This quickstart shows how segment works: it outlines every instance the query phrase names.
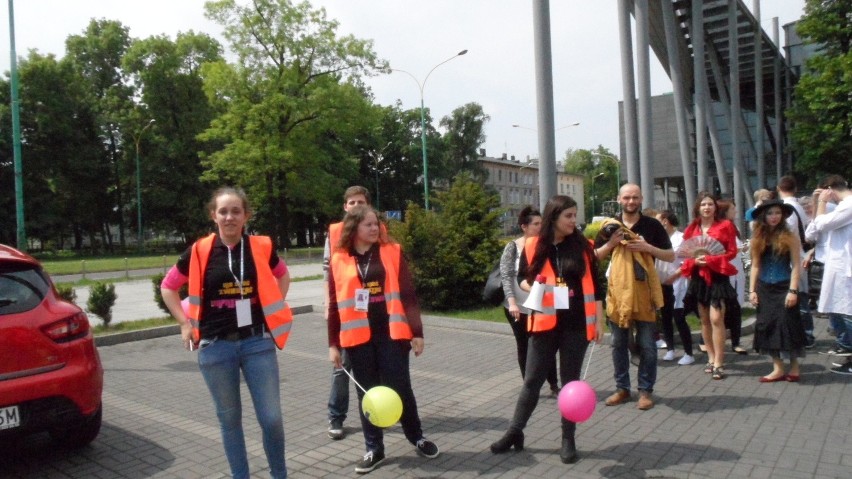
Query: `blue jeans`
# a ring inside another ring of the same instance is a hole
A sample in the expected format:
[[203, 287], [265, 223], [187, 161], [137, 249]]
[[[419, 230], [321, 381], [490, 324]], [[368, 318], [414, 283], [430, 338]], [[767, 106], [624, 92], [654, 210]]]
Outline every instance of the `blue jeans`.
[[348, 412], [349, 402], [349, 378], [343, 369], [345, 369], [351, 373], [352, 369], [351, 363], [345, 349], [340, 348], [341, 358], [343, 368], [333, 368], [331, 388], [328, 403], [328, 417], [329, 421], [339, 420], [341, 424], [345, 421]]
[[243, 429], [240, 387], [240, 369], [248, 387], [262, 432], [264, 448], [270, 468], [271, 478], [282, 479], [287, 477], [283, 423], [280, 400], [279, 372], [275, 344], [268, 335], [251, 337], [236, 341], [214, 340], [199, 350], [198, 359], [200, 369], [213, 399], [220, 426], [226, 456], [230, 465], [232, 477], [236, 479], [248, 479], [250, 475]]
[[836, 333], [836, 345], [848, 350], [852, 350], [852, 315], [845, 315], [837, 313], [829, 313], [829, 322], [831, 327]]
[[[636, 329], [636, 341], [640, 349], [640, 362], [638, 372], [638, 389], [642, 391], [653, 392], [657, 371], [657, 351], [654, 338], [655, 322], [634, 321]], [[609, 324], [612, 332], [612, 355], [614, 370], [614, 377], [617, 388], [629, 391], [630, 387], [628, 340], [630, 328], [620, 328], [610, 320]]]
[[[373, 335], [368, 343], [346, 349], [351, 361], [354, 378], [364, 388], [368, 390], [375, 386], [381, 385], [389, 387], [398, 393], [402, 401], [403, 411], [400, 420], [406, 439], [413, 445], [423, 437], [416, 401], [411, 385], [409, 369], [409, 348], [407, 341], [395, 340], [379, 335]], [[361, 389], [357, 389], [359, 400], [359, 409], [366, 450], [384, 454], [383, 430], [373, 424], [364, 416], [361, 404], [364, 394]]]

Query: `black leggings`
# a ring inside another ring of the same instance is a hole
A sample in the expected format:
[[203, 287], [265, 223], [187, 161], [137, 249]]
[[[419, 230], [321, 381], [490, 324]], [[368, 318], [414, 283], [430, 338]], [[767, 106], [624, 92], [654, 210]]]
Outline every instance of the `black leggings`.
[[[517, 358], [523, 380], [525, 375], [527, 359], [528, 345], [527, 319], [528, 315], [521, 313], [517, 321], [512, 317], [508, 309], [504, 307], [504, 313], [512, 329], [516, 341], [517, 351]], [[547, 375], [547, 381], [552, 389], [558, 389], [555, 354], [552, 361], [552, 369]]]

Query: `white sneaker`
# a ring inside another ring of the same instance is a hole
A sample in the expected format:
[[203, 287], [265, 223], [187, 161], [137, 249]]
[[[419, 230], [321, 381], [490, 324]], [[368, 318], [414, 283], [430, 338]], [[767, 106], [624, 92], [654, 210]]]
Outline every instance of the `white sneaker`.
[[675, 354], [674, 350], [670, 350], [664, 355], [663, 360], [665, 361], [669, 361], [674, 360], [675, 356]]
[[656, 347], [659, 349], [663, 349], [667, 347], [667, 345], [665, 341], [661, 339], [660, 339], [656, 341]]
[[689, 365], [694, 363], [695, 361], [694, 357], [691, 355], [687, 355], [685, 354], [678, 362], [679, 365]]

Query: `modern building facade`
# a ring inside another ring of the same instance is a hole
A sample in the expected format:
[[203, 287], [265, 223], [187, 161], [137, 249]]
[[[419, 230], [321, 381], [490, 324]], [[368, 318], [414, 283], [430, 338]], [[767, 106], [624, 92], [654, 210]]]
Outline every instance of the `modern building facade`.
[[[484, 185], [500, 194], [501, 205], [506, 211], [503, 217], [503, 232], [508, 235], [518, 233], [517, 220], [518, 215], [525, 206], [530, 205], [538, 208], [540, 198], [538, 160], [528, 158], [522, 161], [513, 156], [487, 157], [484, 149], [480, 149], [480, 155], [479, 160], [487, 174]], [[571, 196], [578, 202], [578, 223], [585, 225], [583, 177], [562, 172], [563, 167], [561, 163], [557, 163], [557, 187], [556, 194]]]

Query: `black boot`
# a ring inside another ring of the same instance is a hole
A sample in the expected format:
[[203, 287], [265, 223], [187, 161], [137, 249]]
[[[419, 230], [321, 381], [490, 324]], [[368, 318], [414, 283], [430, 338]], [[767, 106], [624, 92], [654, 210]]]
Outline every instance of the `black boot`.
[[576, 449], [575, 440], [576, 423], [568, 421], [563, 418], [562, 421], [562, 441], [560, 453], [560, 459], [565, 464], [571, 464], [577, 462], [578, 456]]
[[509, 429], [502, 438], [490, 445], [490, 449], [493, 454], [498, 454], [508, 452], [514, 445], [515, 451], [522, 451], [524, 447], [524, 436], [523, 431], [513, 429]]
[[575, 441], [573, 437], [563, 437], [562, 442], [560, 453], [560, 457], [561, 461], [565, 464], [572, 464], [578, 462], [578, 456], [576, 448]]

